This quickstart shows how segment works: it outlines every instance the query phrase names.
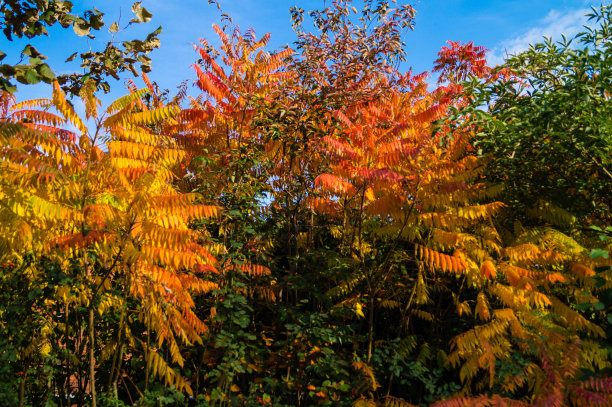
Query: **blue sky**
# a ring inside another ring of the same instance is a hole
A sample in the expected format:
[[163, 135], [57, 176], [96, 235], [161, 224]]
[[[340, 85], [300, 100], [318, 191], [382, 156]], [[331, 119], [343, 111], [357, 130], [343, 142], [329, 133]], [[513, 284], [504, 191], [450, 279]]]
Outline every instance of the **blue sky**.
[[[598, 6], [601, 2], [578, 0], [422, 0], [408, 3], [413, 5], [417, 12], [415, 30], [405, 37], [408, 62], [402, 67], [406, 70], [412, 66], [415, 72], [430, 70], [440, 48], [449, 40], [466, 42], [471, 41], [490, 50], [489, 59], [495, 63], [501, 63], [506, 52], [518, 52], [545, 35], [560, 39], [560, 33], [571, 36], [579, 31], [586, 22], [584, 15], [591, 6]], [[172, 94], [181, 81], [195, 79], [191, 65], [197, 59], [192, 44], [205, 37], [215, 45], [217, 37], [210, 27], [214, 23], [222, 24], [219, 11], [204, 0], [143, 0], [142, 5], [154, 15], [149, 23], [131, 27], [117, 37], [121, 40], [141, 38], [161, 25], [163, 29], [161, 36], [162, 47], [150, 54], [153, 61], [153, 71], [148, 75], [163, 88], [169, 88]], [[220, 0], [223, 11], [229, 14], [241, 29], [254, 28], [258, 36], [271, 32], [270, 50], [285, 45], [291, 45], [295, 38], [289, 19], [289, 7], [296, 5], [307, 11], [324, 6], [324, 0]], [[89, 46], [99, 50], [111, 37], [106, 33], [100, 33], [94, 41], [78, 37], [66, 30], [53, 28], [50, 37], [29, 41], [48, 57], [51, 67], [58, 73], [78, 71], [78, 63], [64, 64], [64, 60], [76, 50], [85, 51]], [[116, 0], [73, 0], [75, 11], [96, 7], [105, 13], [104, 21], [109, 25], [120, 17], [123, 24], [131, 18], [130, 3]], [[16, 63], [20, 52], [28, 41], [21, 40], [10, 43], [0, 36], [0, 48], [8, 54], [6, 62]], [[47, 97], [50, 90], [47, 86], [30, 86], [20, 85], [18, 95], [20, 100], [36, 97]], [[121, 81], [111, 80], [112, 94], [102, 97], [104, 105], [125, 93], [124, 80], [132, 76], [127, 74]]]

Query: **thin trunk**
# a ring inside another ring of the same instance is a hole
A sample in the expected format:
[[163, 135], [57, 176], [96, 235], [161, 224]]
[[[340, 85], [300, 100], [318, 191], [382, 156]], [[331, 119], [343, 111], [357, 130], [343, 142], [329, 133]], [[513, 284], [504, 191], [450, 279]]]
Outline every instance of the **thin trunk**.
[[371, 359], [372, 353], [373, 342], [374, 332], [374, 296], [371, 294], [370, 299], [368, 321], [369, 325], [368, 330], [368, 344], [367, 363], [369, 363]]
[[94, 341], [95, 337], [94, 322], [94, 311], [93, 307], [90, 307], [89, 312], [89, 370], [90, 392], [92, 398], [92, 402], [91, 406], [96, 407], [96, 400], [95, 377], [95, 343]]
[[147, 316], [147, 346], [145, 350], [146, 367], [145, 370], [145, 393], [148, 389], [149, 381], [149, 374], [151, 366], [150, 365], [150, 354], [149, 356], [150, 348], [150, 318], [151, 317]]
[[20, 384], [19, 393], [19, 407], [24, 407], [25, 392], [25, 388], [27, 372], [27, 368], [25, 368], [23, 373]]
[[[347, 224], [347, 213], [344, 209], [343, 214], [342, 233], [341, 238], [340, 251], [341, 255], [344, 254], [345, 239], [347, 234], [346, 232]], [[346, 199], [344, 205], [345, 206], [346, 204]]]
[[311, 209], [310, 214], [310, 230], [309, 247], [310, 250], [314, 250], [314, 209]]
[[123, 343], [120, 344], [119, 355], [120, 355], [116, 369], [113, 381], [113, 385], [116, 393], [116, 391], [118, 382], [122, 366], [123, 359], [122, 355], [123, 347]]
[[[294, 237], [294, 241], [295, 249], [294, 247], [295, 257], [295, 265], [294, 267], [296, 271], [298, 268], [298, 263], [300, 255], [299, 246], [299, 228], [297, 220], [298, 214], [296, 213], [293, 217], [292, 222], [293, 220]], [[296, 207], [296, 211], [297, 213], [297, 209]]]
[[387, 389], [386, 396], [389, 396], [391, 392], [392, 386], [394, 375], [392, 372], [389, 378], [388, 387]]
[[[66, 350], [68, 356], [69, 344], [69, 304], [67, 300], [65, 303], [65, 336]], [[66, 388], [64, 392], [68, 398], [71, 392], [71, 384], [70, 379], [71, 375], [70, 370], [70, 359], [67, 355], [66, 359]]]
[[[120, 373], [120, 376], [129, 399], [131, 405], [134, 405], [134, 401], [129, 390], [129, 388], [123, 376]], [[130, 376], [125, 376], [129, 379], [128, 380], [132, 381], [131, 380], [129, 377]], [[137, 391], [139, 390], [136, 387]], [[133, 385], [133, 382], [132, 383]]]
[[115, 373], [118, 369], [116, 365], [117, 363], [117, 359], [121, 356], [122, 346], [123, 337], [122, 339], [123, 327], [123, 313], [119, 323], [119, 330], [115, 353], [114, 351], [107, 387], [110, 388], [114, 381]]
[[[113, 394], [115, 399], [118, 400], [118, 392], [117, 381], [113, 382]], [[117, 403], [118, 403], [118, 401], [114, 401]]]
[[[75, 349], [77, 349], [77, 355], [84, 358], [83, 337], [84, 333], [82, 325], [82, 313], [76, 313], [77, 320], [75, 326], [80, 327], [77, 335], [75, 339]], [[86, 386], [85, 387], [83, 376], [84, 373], [82, 368], [80, 367], [84, 365], [83, 363], [78, 369], [77, 373], [78, 379], [78, 407], [82, 407], [83, 403], [83, 398]]]

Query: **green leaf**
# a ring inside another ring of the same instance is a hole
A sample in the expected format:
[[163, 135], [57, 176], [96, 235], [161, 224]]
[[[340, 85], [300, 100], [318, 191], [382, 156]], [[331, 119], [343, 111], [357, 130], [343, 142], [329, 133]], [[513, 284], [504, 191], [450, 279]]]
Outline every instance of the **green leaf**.
[[145, 42], [149, 42], [154, 39], [155, 39], [156, 36], [162, 32], [162, 26], [159, 26], [156, 30], [147, 35]]
[[25, 72], [24, 77], [25, 81], [29, 84], [35, 84], [39, 82], [40, 82], [40, 76], [34, 69], [30, 69]]
[[596, 259], [602, 257], [607, 260], [609, 256], [608, 252], [602, 249], [592, 249], [590, 255], [591, 259], [595, 260]]
[[53, 72], [47, 64], [43, 64], [38, 67], [38, 72], [42, 77], [45, 82], [52, 82], [56, 78], [54, 73]]
[[1, 78], [0, 76], [0, 89], [2, 89], [10, 93], [12, 93], [16, 92], [17, 88], [4, 78]]
[[47, 57], [45, 57], [34, 47], [30, 45], [27, 45], [22, 52], [22, 54], [33, 58], [39, 58], [44, 59]]
[[591, 303], [584, 303], [580, 304], [576, 304], [575, 307], [576, 310], [583, 311], [590, 309], [592, 305]]
[[594, 278], [596, 288], [599, 288], [603, 286], [607, 283], [606, 279], [605, 279], [598, 275], [592, 277]]
[[144, 64], [148, 64], [151, 63], [151, 58], [145, 55], [141, 55], [139, 56], [138, 57], [138, 61], [139, 61]]

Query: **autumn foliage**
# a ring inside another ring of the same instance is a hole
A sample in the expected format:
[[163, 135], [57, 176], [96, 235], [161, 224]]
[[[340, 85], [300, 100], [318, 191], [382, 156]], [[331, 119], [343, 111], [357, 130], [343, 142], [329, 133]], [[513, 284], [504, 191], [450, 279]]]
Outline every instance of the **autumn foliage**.
[[428, 74], [399, 73], [396, 62], [403, 60], [402, 33], [413, 25], [414, 9], [401, 5], [386, 11], [367, 0], [363, 10], [351, 10], [351, 1], [335, 0], [327, 9], [310, 14], [318, 34], [303, 31], [304, 10], [291, 9], [298, 36], [296, 50], [266, 51], [270, 35], [213, 26], [221, 44], [217, 49], [204, 39], [195, 47], [194, 86], [168, 98], [143, 74], [141, 87], [130, 81], [127, 94], [101, 110], [93, 83], [83, 83], [79, 95], [86, 112], [81, 118], [56, 82], [51, 98], [19, 102], [7, 92], [0, 96], [0, 283], [3, 288], [0, 310], [4, 390], [18, 405], [146, 405], [153, 400], [175, 405], [532, 406], [607, 406], [612, 402], [609, 307], [611, 287], [610, 229], [601, 205], [575, 214], [544, 198], [528, 202], [511, 195], [519, 182], [514, 171], [503, 174], [479, 145], [484, 127], [473, 85], [487, 88], [523, 84], [530, 79], [515, 68], [486, 66], [485, 48], [451, 41], [440, 52], [433, 71], [440, 74], [436, 89], [427, 84]]

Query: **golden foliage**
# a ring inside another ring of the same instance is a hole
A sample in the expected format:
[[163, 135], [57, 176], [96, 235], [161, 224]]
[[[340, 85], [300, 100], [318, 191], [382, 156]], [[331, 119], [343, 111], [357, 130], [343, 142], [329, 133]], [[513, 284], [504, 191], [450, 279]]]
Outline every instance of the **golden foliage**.
[[421, 245], [415, 245], [416, 257], [424, 261], [431, 270], [437, 270], [459, 274], [467, 270], [467, 266], [464, 260], [459, 257], [447, 255], [427, 248]]
[[[8, 108], [8, 116], [0, 121], [1, 133], [12, 135], [2, 144], [0, 170], [0, 196], [7, 198], [1, 208], [2, 226], [1, 258], [18, 260], [25, 247], [34, 258], [52, 257], [79, 264], [80, 274], [74, 277], [84, 285], [93, 284], [97, 289], [80, 291], [78, 304], [93, 307], [99, 297], [97, 312], [103, 314], [112, 308], [123, 313], [129, 295], [139, 302], [143, 320], [148, 321], [157, 336], [159, 346], [167, 342], [171, 362], [181, 365], [183, 361], [175, 336], [185, 343], [200, 342], [200, 335], [208, 329], [193, 312], [194, 303], [191, 294], [211, 291], [216, 285], [188, 272], [200, 268], [213, 272], [215, 246], [203, 243], [203, 238], [188, 227], [190, 219], [218, 216], [218, 207], [199, 204], [195, 194], [182, 195], [172, 187], [173, 169], [184, 157], [184, 152], [172, 137], [155, 133], [152, 128], [176, 115], [178, 111], [175, 105], [148, 110], [139, 100], [146, 91], [137, 91], [113, 103], [102, 113], [97, 112], [98, 100], [87, 89], [82, 93], [88, 117], [94, 119], [92, 135], [84, 121], [75, 112], [56, 82], [52, 99], [22, 103]], [[157, 352], [144, 349], [153, 373], [178, 388], [190, 391], [186, 381], [171, 369]], [[75, 134], [61, 128], [69, 122], [81, 133]], [[108, 141], [106, 153], [97, 145], [102, 139]], [[67, 300], [65, 290], [58, 290], [58, 299]], [[11, 229], [29, 233], [4, 233]], [[32, 110], [37, 107], [56, 110]], [[39, 182], [43, 173], [46, 182]], [[30, 242], [24, 245], [23, 236]]]

